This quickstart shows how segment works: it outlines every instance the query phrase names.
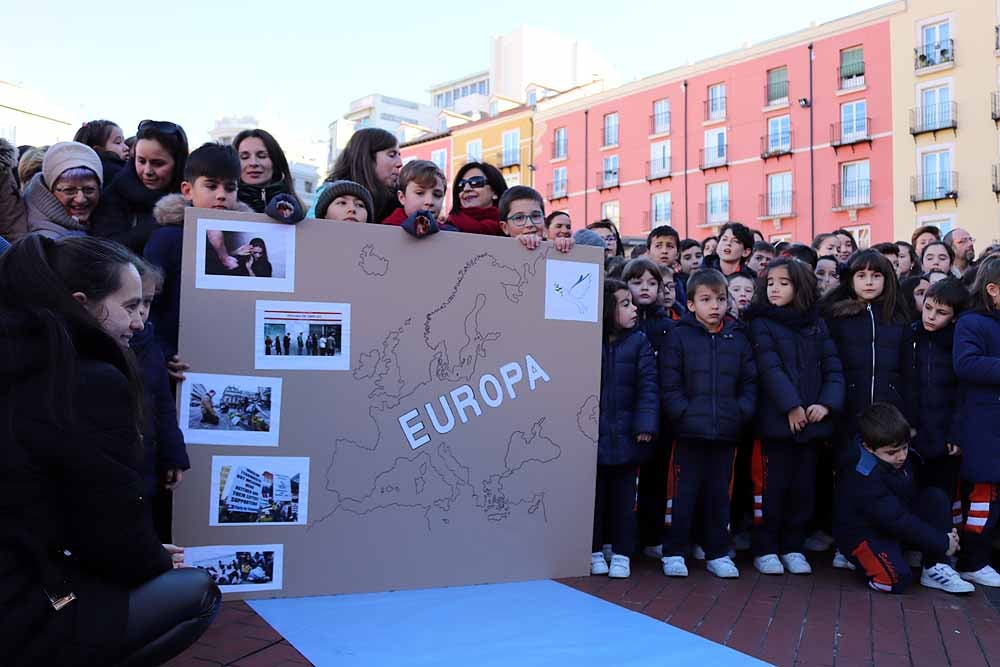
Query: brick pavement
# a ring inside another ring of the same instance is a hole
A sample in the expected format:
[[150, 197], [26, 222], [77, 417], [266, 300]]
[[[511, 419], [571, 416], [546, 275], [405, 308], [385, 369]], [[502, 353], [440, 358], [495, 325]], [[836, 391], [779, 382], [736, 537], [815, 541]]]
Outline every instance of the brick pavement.
[[[870, 592], [850, 574], [829, 567], [830, 554], [812, 555], [817, 572], [812, 577], [765, 577], [756, 573], [745, 556], [737, 560], [744, 575], [738, 580], [722, 581], [706, 573], [699, 563], [689, 561], [692, 575], [685, 579], [666, 579], [656, 561], [634, 562], [632, 576], [629, 580], [611, 580], [606, 577], [585, 577], [561, 580], [565, 584], [780, 666], [887, 667], [1000, 666], [1000, 615], [990, 599], [1000, 606], [1000, 591], [986, 593], [982, 587], [968, 597], [959, 597], [914, 586], [905, 596], [889, 596]], [[171, 667], [208, 667], [216, 664], [243, 667], [289, 667], [311, 664], [242, 602], [226, 602], [216, 623], [194, 647], [171, 663]]]

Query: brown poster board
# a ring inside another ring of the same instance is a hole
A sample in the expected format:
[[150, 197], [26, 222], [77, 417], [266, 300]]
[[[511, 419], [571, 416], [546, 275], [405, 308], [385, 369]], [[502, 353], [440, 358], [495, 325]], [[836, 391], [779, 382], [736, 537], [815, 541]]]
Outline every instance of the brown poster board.
[[[508, 239], [449, 232], [417, 241], [398, 228], [309, 220], [290, 228], [261, 216], [189, 209], [185, 219], [180, 340], [181, 356], [192, 365], [192, 375], [179, 389], [180, 414], [192, 465], [175, 497], [174, 536], [199, 566], [213, 569], [227, 592], [247, 597], [286, 597], [457, 585], [585, 575], [589, 570], [599, 397], [602, 252], [582, 247], [565, 256], [547, 244], [533, 252]], [[229, 252], [243, 275], [232, 277], [221, 262]]]

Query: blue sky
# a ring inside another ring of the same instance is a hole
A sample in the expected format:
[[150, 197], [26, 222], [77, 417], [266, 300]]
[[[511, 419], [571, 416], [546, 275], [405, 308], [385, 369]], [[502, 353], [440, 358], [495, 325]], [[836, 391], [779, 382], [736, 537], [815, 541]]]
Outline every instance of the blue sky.
[[311, 2], [247, 0], [238, 4], [179, 1], [159, 4], [110, 1], [87, 6], [65, 0], [7, 3], [3, 11], [4, 37], [0, 42], [0, 78], [39, 91], [55, 104], [82, 119], [104, 117], [117, 121], [129, 132], [144, 117], [181, 122], [195, 145], [205, 140], [214, 120], [225, 115], [276, 116], [305, 137], [325, 137], [327, 124], [345, 112], [350, 101], [374, 91], [427, 103], [427, 86], [489, 67], [489, 37], [527, 23], [589, 41], [616, 67], [626, 81], [783, 34], [880, 4], [873, 0], [848, 0], [822, 4], [793, 0], [685, 2], [597, 2], [589, 0], [478, 2]]

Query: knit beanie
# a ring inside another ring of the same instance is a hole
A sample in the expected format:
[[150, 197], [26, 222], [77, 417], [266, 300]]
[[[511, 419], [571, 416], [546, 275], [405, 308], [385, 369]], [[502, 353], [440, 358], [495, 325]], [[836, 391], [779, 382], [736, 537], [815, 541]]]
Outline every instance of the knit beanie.
[[69, 169], [84, 167], [93, 171], [97, 177], [99, 184], [103, 185], [103, 169], [101, 161], [96, 152], [90, 147], [78, 142], [61, 142], [52, 145], [46, 152], [42, 162], [42, 172], [47, 186], [51, 189], [62, 174]]
[[603, 238], [594, 231], [587, 229], [581, 229], [574, 233], [573, 238], [576, 245], [592, 246], [600, 248], [603, 250], [606, 249], [606, 244]]
[[330, 183], [325, 187], [316, 202], [315, 207], [315, 218], [323, 219], [331, 203], [338, 197], [344, 195], [351, 195], [361, 199], [367, 210], [368, 217], [366, 221], [373, 223], [375, 214], [372, 196], [366, 188], [358, 183], [348, 180], [339, 180]]

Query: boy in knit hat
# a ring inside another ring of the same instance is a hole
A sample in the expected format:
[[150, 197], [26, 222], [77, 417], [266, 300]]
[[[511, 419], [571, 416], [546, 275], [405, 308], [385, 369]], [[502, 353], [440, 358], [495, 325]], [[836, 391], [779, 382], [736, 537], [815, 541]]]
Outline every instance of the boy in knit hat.
[[339, 180], [331, 183], [324, 189], [317, 200], [315, 207], [315, 218], [345, 222], [356, 222], [365, 223], [372, 219], [374, 207], [371, 194], [365, 187], [358, 183], [348, 180]]

